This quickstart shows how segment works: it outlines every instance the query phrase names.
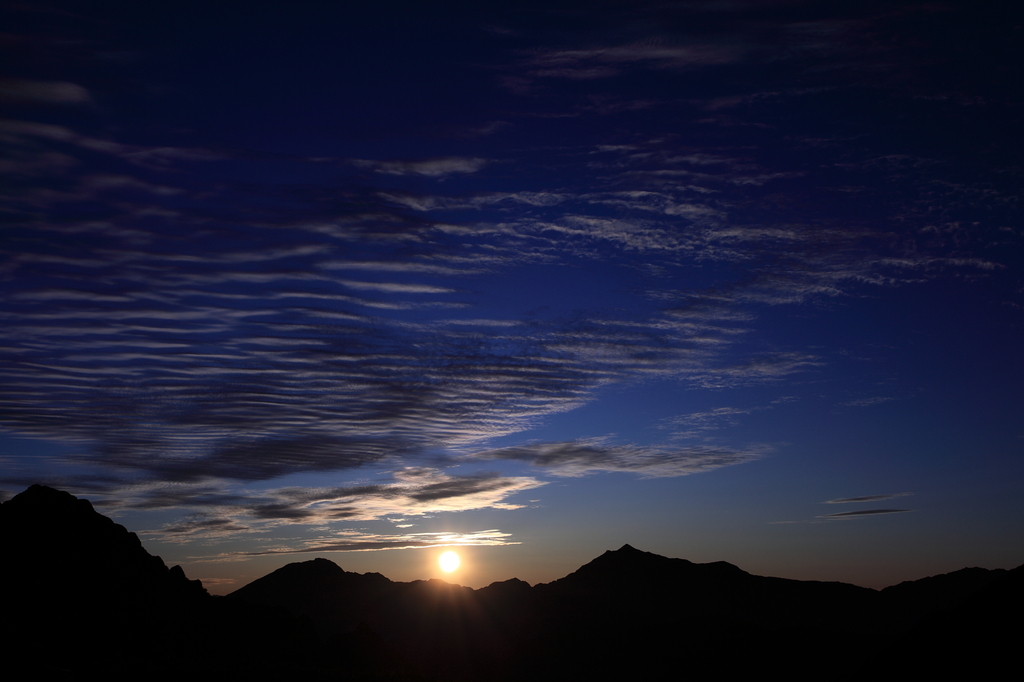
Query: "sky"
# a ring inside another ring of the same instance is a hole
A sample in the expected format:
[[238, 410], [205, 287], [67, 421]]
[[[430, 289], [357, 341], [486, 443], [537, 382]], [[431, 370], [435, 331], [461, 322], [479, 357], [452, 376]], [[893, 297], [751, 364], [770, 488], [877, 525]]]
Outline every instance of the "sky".
[[70, 491], [139, 535], [147, 549], [223, 594], [287, 563], [324, 556], [348, 570], [379, 572], [397, 581], [441, 576], [435, 557], [455, 545], [464, 564], [444, 579], [475, 587], [510, 578], [546, 583], [621, 545], [698, 562], [726, 560], [752, 573], [880, 587], [973, 565], [1005, 569], [1024, 563], [1024, 229], [1021, 218], [1024, 7], [1019, 3], [761, 0], [593, 2], [64, 2], [4, 3], [0, 55], [0, 170], [0, 488], [7, 499], [36, 482]]

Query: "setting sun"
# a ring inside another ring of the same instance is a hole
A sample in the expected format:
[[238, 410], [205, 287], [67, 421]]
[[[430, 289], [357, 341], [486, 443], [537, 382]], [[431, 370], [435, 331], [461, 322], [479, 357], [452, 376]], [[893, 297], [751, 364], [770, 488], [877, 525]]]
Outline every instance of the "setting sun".
[[438, 561], [441, 569], [445, 572], [451, 572], [457, 569], [460, 565], [460, 558], [454, 551], [447, 551], [441, 554]]

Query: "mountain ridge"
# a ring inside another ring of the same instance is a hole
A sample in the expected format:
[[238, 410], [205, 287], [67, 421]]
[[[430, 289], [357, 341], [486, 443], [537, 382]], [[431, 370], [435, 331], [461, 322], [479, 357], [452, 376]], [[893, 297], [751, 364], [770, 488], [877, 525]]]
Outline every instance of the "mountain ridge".
[[[753, 674], [776, 667], [795, 679], [811, 679], [843, 660], [858, 662], [833, 676], [852, 680], [878, 666], [912, 672], [979, 668], [970, 651], [986, 651], [994, 662], [1011, 655], [1022, 628], [1014, 617], [1024, 603], [1024, 566], [1009, 571], [968, 568], [876, 590], [838, 582], [803, 581], [753, 575], [727, 562], [696, 563], [643, 551], [628, 544], [606, 552], [561, 578], [534, 586], [515, 577], [475, 589], [435, 579], [397, 583], [378, 573], [350, 573], [325, 557], [290, 563], [222, 597], [211, 597], [199, 583], [147, 552], [135, 534], [97, 512], [89, 502], [45, 486], [34, 486], [0, 505], [0, 544], [7, 553], [0, 570], [8, 621], [18, 625], [11, 643], [14, 670], [76, 676], [102, 671], [116, 679], [127, 679], [154, 660], [163, 662], [154, 679], [178, 679], [196, 669], [272, 680], [299, 672], [330, 675], [339, 679], [556, 680], [606, 674], [661, 675], [682, 642], [687, 642], [687, 673], [702, 676], [722, 673]], [[90, 624], [53, 630], [54, 617], [68, 618], [89, 613]], [[922, 665], [938, 643], [943, 655]], [[736, 642], [743, 642], [744, 657], [736, 658]]]

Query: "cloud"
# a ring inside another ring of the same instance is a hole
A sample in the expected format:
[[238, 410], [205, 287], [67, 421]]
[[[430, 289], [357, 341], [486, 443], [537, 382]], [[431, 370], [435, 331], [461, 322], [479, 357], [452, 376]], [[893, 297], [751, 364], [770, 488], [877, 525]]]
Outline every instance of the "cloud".
[[360, 290], [368, 290], [395, 293], [431, 294], [448, 293], [452, 293], [454, 290], [446, 288], [423, 284], [411, 284], [388, 282], [378, 282], [343, 280], [337, 281], [347, 287]]
[[158, 535], [169, 536], [181, 535], [188, 536], [202, 535], [207, 536], [214, 536], [233, 535], [248, 530], [247, 526], [236, 523], [233, 519], [225, 518], [210, 517], [203, 514], [195, 514], [163, 527]]
[[[523, 489], [524, 481], [505, 478], [497, 474], [490, 473], [466, 477], [456, 478], [425, 484], [412, 492], [408, 493], [409, 498], [417, 502], [431, 502], [453, 498], [471, 496], [479, 498], [497, 492], [505, 492], [512, 488]], [[527, 485], [532, 485], [532, 481]]]
[[[492, 192], [463, 197], [425, 196], [417, 196], [393, 192], [381, 192], [380, 196], [386, 200], [411, 209], [424, 212], [440, 210], [479, 210], [491, 207], [523, 205], [537, 207], [550, 207], [575, 198], [574, 195], [550, 191], [537, 192], [529, 191], [520, 192]], [[447, 226], [456, 229], [461, 226]]]
[[[869, 162], [888, 171], [894, 191], [940, 187], [944, 165], [869, 151], [825, 172], [725, 138], [711, 150], [673, 137], [619, 133], [575, 147], [518, 150], [501, 181], [475, 174], [495, 161], [476, 156], [354, 162], [356, 180], [314, 175], [327, 165], [294, 158], [259, 157], [281, 177], [306, 162], [310, 183], [229, 182], [210, 161], [229, 156], [197, 147], [144, 146], [90, 136], [49, 122], [0, 121], [0, 135], [19, 150], [18, 168], [37, 174], [4, 197], [11, 236], [0, 256], [0, 362], [0, 424], [11, 432], [78, 443], [74, 462], [190, 485], [214, 478], [253, 482], [293, 473], [389, 469], [484, 450], [493, 438], [524, 432], [554, 414], [584, 405], [609, 384], [657, 378], [717, 389], [783, 380], [824, 367], [825, 356], [802, 348], [766, 348], [750, 339], [769, 309], [859, 294], [862, 287], [892, 287], [962, 269], [979, 278], [998, 271], [999, 263], [972, 253], [953, 216], [891, 215], [889, 198], [864, 197], [871, 220], [821, 213], [816, 198], [857, 182]], [[521, 71], [549, 69], [546, 79], [579, 78], [632, 69], [677, 70], [743, 59], [744, 41], [696, 43], [669, 39], [620, 43], [597, 40], [580, 49], [542, 48], [525, 56]], [[760, 451], [610, 445], [580, 442], [513, 449], [483, 459], [529, 462], [559, 475], [620, 470], [646, 476], [678, 475], [756, 457]], [[504, 481], [468, 479], [427, 484], [339, 501], [331, 514], [372, 514], [397, 502], [422, 508], [477, 498], [503, 504]], [[309, 518], [310, 509], [273, 498], [252, 509], [253, 518]], [[710, 412], [680, 425], [703, 431], [742, 415]], [[942, 200], [978, 192], [970, 183], [946, 184]], [[34, 96], [73, 97], [41, 86], [17, 86]], [[446, 192], [421, 190], [423, 177], [443, 179]], [[775, 98], [747, 98], [751, 108]]]
[[[326, 471], [359, 468], [401, 453], [408, 448], [401, 438], [376, 437], [372, 435], [343, 437], [325, 431], [308, 429], [306, 434], [281, 437], [268, 433], [256, 438], [247, 438], [239, 434], [226, 442], [208, 444], [209, 454], [203, 457], [185, 458], [163, 457], [147, 463], [135, 464], [133, 468], [141, 469], [164, 480], [190, 481], [212, 476], [247, 481], [267, 480], [297, 471]], [[131, 466], [129, 459], [137, 449], [147, 444], [147, 439], [140, 435], [141, 441], [99, 446], [110, 463]], [[250, 408], [258, 396], [233, 396], [233, 404], [227, 412], [234, 411], [241, 420], [248, 403]], [[156, 434], [148, 444], [155, 447], [161, 442], [160, 434]], [[188, 447], [189, 443], [178, 441], [178, 447]]]
[[486, 159], [471, 157], [447, 157], [442, 158], [413, 161], [391, 161], [353, 160], [354, 165], [371, 169], [378, 173], [390, 175], [418, 175], [430, 177], [441, 177], [453, 174], [461, 174], [476, 173], [488, 163]]
[[543, 486], [544, 482], [531, 477], [507, 476], [495, 472], [455, 475], [429, 467], [406, 467], [394, 472], [392, 481], [376, 484], [345, 486], [334, 488], [285, 488], [268, 491], [267, 495], [275, 501], [252, 508], [261, 518], [295, 519], [307, 522], [321, 521], [326, 522], [340, 518], [370, 520], [396, 515], [413, 516], [444, 511], [455, 512], [486, 508], [512, 510], [521, 506], [507, 501], [509, 497], [519, 492]]
[[[412, 528], [411, 518], [483, 508], [513, 510], [522, 506], [508, 502], [509, 495], [539, 487], [544, 483], [528, 477], [509, 477], [486, 473], [454, 476], [435, 469], [410, 467], [394, 472], [392, 479], [378, 483], [362, 483], [331, 488], [280, 488], [260, 492], [238, 490], [230, 483], [140, 485], [119, 483], [92, 485], [90, 495], [105, 512], [115, 516], [133, 510], [191, 510], [184, 516], [159, 528], [143, 531], [143, 535], [174, 544], [202, 541], [208, 545], [257, 538], [264, 549], [254, 552], [224, 554], [221, 558], [321, 551], [363, 551], [457, 545], [491, 545], [518, 544], [500, 530], [382, 535], [338, 527], [352, 522], [377, 520], [402, 521], [398, 528]], [[282, 526], [293, 528], [282, 537]], [[85, 492], [79, 484], [77, 493]]]
[[126, 188], [139, 190], [158, 195], [172, 195], [179, 194], [184, 190], [172, 187], [156, 185], [128, 176], [120, 175], [96, 175], [85, 178], [85, 185], [97, 190], [120, 189]]
[[[260, 226], [211, 242], [176, 218], [170, 240], [161, 222], [140, 227], [133, 215], [79, 228], [93, 235], [72, 247], [61, 240], [8, 256], [2, 267], [12, 274], [30, 267], [37, 277], [16, 282], [0, 314], [6, 324], [0, 335], [12, 364], [4, 378], [7, 427], [31, 435], [96, 443], [84, 461], [123, 467], [167, 480], [196, 481], [208, 476], [260, 481], [290, 472], [356, 469], [392, 458], [415, 458], [434, 447], [461, 447], [529, 427], [544, 416], [583, 404], [595, 386], [636, 371], [657, 372], [700, 357], [691, 352], [696, 333], [715, 334], [713, 326], [660, 318], [622, 322], [614, 318], [525, 320], [426, 315], [416, 322], [399, 317], [404, 310], [423, 310], [423, 295], [454, 293], [453, 277], [500, 273], [537, 257], [517, 245], [522, 236], [513, 229], [487, 233], [480, 250], [441, 226], [401, 224], [405, 235], [424, 245], [411, 251], [375, 237], [384, 224], [378, 212], [336, 221], [339, 232]], [[402, 282], [331, 277], [337, 268], [364, 272], [401, 273]], [[555, 204], [545, 196], [514, 194], [509, 200], [543, 209]], [[339, 239], [344, 242], [347, 258], [340, 262], [333, 254]], [[459, 240], [458, 251], [445, 245], [450, 238]], [[167, 195], [175, 203], [189, 198]]]
[[333, 270], [354, 270], [361, 271], [384, 272], [421, 273], [440, 275], [468, 275], [480, 273], [480, 269], [472, 267], [468, 264], [457, 265], [453, 263], [438, 262], [374, 261], [332, 261], [322, 261], [318, 267]]
[[653, 39], [634, 43], [602, 47], [537, 51], [526, 61], [529, 75], [542, 78], [563, 78], [585, 80], [613, 77], [628, 67], [642, 66], [647, 68], [676, 70], [734, 63], [744, 55], [744, 48], [734, 44], [698, 43], [681, 44], [659, 39]]
[[751, 408], [721, 407], [706, 412], [694, 413], [676, 418], [672, 420], [674, 423], [689, 424], [699, 424], [703, 425], [709, 422], [715, 422], [724, 419], [730, 420], [735, 416], [748, 414], [754, 410]]
[[842, 498], [826, 501], [825, 504], [839, 504], [854, 503], [871, 502], [913, 495], [914, 494], [905, 492], [903, 493], [885, 494], [864, 496], [848, 498]]
[[629, 472], [650, 478], [683, 476], [756, 460], [766, 454], [766, 449], [758, 448], [742, 451], [725, 448], [700, 447], [667, 448], [607, 445], [599, 440], [541, 443], [483, 451], [470, 455], [470, 459], [487, 460], [508, 460], [525, 462], [533, 466], [549, 470], [557, 476], [575, 477], [601, 472]]
[[753, 412], [771, 408], [767, 406], [751, 408], [722, 407], [707, 411], [682, 415], [665, 420], [663, 427], [673, 429], [671, 438], [676, 439], [700, 437], [711, 431], [733, 426], [739, 423], [739, 417], [749, 414]]
[[6, 100], [14, 102], [33, 102], [49, 104], [73, 104], [90, 102], [92, 98], [87, 90], [82, 86], [68, 82], [39, 81], [12, 79], [0, 79], [0, 100]]
[[855, 518], [864, 516], [868, 516], [889, 514], [902, 513], [912, 511], [907, 509], [873, 509], [869, 510], [864, 510], [843, 512], [825, 515], [818, 518], [835, 519], [840, 519]]
[[375, 481], [364, 480], [332, 487], [289, 487], [260, 490], [245, 489], [228, 480], [174, 481], [169, 478], [150, 482], [131, 479], [97, 481], [84, 485], [72, 482], [69, 489], [80, 494], [85, 493], [108, 512], [116, 515], [130, 511], [187, 510], [186, 515], [146, 534], [171, 542], [184, 542], [196, 537], [225, 542], [242, 535], [266, 535], [281, 525], [297, 525], [307, 529], [329, 527], [339, 523], [387, 519], [407, 521], [413, 518], [445, 512], [461, 512], [479, 509], [515, 510], [523, 506], [510, 499], [518, 493], [542, 487], [546, 483], [533, 477], [504, 475], [494, 472], [456, 474], [430, 467], [402, 467]]
[[520, 544], [511, 539], [511, 535], [495, 529], [458, 533], [413, 533], [401, 535], [382, 535], [352, 532], [338, 533], [334, 539], [323, 538], [302, 542], [300, 547], [296, 547], [292, 544], [250, 552], [236, 552], [220, 555], [221, 559], [228, 559], [242, 557], [339, 551], [375, 551], [393, 549], [418, 549], [451, 546], [498, 546]]
[[862, 407], [880, 404], [895, 400], [895, 398], [886, 396], [878, 396], [874, 397], [852, 400], [841, 403], [842, 406], [853, 407]]
[[735, 364], [712, 368], [701, 367], [690, 372], [690, 380], [704, 387], [711, 388], [737, 386], [746, 384], [778, 381], [792, 374], [824, 365], [823, 361], [815, 356], [803, 353], [791, 352], [787, 353], [773, 353], [756, 356]]
[[107, 139], [101, 139], [82, 135], [67, 127], [52, 124], [10, 119], [0, 119], [0, 135], [8, 135], [8, 141], [21, 143], [33, 138], [72, 145], [80, 150], [117, 157], [135, 166], [147, 168], [165, 169], [177, 162], [186, 161], [213, 161], [221, 159], [223, 155], [201, 148], [149, 147], [125, 144]]

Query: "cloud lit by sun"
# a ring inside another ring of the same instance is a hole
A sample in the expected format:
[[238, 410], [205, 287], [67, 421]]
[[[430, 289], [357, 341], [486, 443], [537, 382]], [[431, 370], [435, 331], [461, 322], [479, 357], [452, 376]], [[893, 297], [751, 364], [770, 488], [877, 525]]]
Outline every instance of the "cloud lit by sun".
[[459, 557], [454, 551], [446, 551], [440, 555], [438, 560], [440, 568], [445, 572], [448, 573], [452, 572], [459, 568], [461, 562]]

